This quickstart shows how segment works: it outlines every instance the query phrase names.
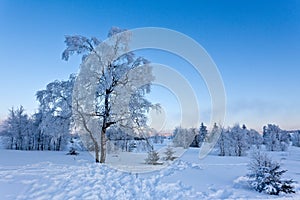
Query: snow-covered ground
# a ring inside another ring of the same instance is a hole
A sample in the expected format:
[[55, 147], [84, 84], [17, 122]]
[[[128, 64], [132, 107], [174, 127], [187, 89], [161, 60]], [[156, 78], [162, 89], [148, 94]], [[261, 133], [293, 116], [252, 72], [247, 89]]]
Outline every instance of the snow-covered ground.
[[[191, 148], [184, 153], [184, 155], [169, 166], [165, 167], [161, 170], [145, 173], [132, 173], [115, 170], [108, 166], [94, 163], [94, 158], [87, 152], [82, 152], [77, 156], [69, 156], [64, 152], [49, 152], [0, 150], [0, 200], [13, 199], [46, 199], [55, 199], [59, 200], [66, 199], [183, 199], [300, 199], [300, 187], [298, 183], [296, 185], [296, 194], [281, 194], [278, 196], [271, 196], [250, 190], [246, 185], [238, 181], [240, 176], [244, 176], [247, 172], [248, 157], [220, 157], [213, 154], [209, 155], [202, 160], [198, 159], [199, 149]], [[270, 153], [273, 159], [279, 161], [282, 165], [283, 169], [287, 169], [286, 177], [300, 182], [300, 148], [290, 147], [289, 152], [274, 152]]]

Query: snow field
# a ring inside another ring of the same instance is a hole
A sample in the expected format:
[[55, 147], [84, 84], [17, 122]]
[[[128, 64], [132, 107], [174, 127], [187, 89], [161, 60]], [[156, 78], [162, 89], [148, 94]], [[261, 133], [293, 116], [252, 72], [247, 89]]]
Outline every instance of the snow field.
[[188, 149], [181, 158], [162, 170], [145, 173], [133, 173], [118, 171], [106, 165], [96, 164], [92, 156], [87, 152], [82, 152], [77, 156], [67, 156], [65, 152], [12, 151], [6, 150], [0, 150], [0, 199], [6, 200], [15, 199], [19, 200], [38, 199], [52, 199], [56, 200], [67, 199], [162, 199], [300, 199], [300, 188], [299, 184], [300, 178], [299, 167], [300, 159], [300, 148], [290, 147], [289, 152], [275, 152], [269, 153], [274, 160], [281, 162], [283, 169], [287, 169], [286, 177], [299, 181], [296, 185], [296, 194], [281, 194], [278, 196], [271, 196], [251, 190], [243, 181], [243, 177], [247, 172], [248, 157], [221, 157], [211, 154], [201, 160], [197, 158], [200, 149]]

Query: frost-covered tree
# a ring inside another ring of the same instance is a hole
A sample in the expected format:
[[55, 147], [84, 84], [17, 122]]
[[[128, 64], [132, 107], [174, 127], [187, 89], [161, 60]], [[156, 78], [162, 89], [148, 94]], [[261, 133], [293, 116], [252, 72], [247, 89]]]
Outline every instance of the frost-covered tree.
[[287, 132], [280, 129], [279, 126], [272, 124], [268, 124], [268, 125], [263, 127], [263, 140], [266, 147], [269, 151], [286, 151], [289, 145], [290, 141], [290, 136]]
[[176, 127], [173, 134], [174, 135], [173, 142], [174, 146], [179, 147], [188, 148], [193, 141], [195, 137], [196, 133], [196, 129], [187, 129], [179, 127]]
[[205, 140], [210, 143], [210, 142], [214, 141], [217, 136], [219, 136], [219, 132], [223, 129], [216, 124], [218, 123], [214, 123], [213, 127], [210, 132], [209, 131], [205, 139]]
[[72, 74], [67, 81], [55, 81], [48, 84], [44, 90], [41, 90], [36, 93], [36, 97], [39, 103], [39, 112], [37, 117], [39, 122], [38, 127], [40, 132], [38, 133], [40, 138], [39, 139], [40, 147], [37, 147], [41, 150], [62, 150], [67, 143], [69, 136], [70, 131], [70, 127], [72, 120], [72, 95], [74, 83], [76, 76]]
[[293, 133], [292, 138], [292, 145], [298, 147], [300, 147], [300, 131], [297, 131]]
[[75, 86], [75, 98], [73, 94], [73, 107], [76, 126], [79, 131], [84, 132], [88, 135], [94, 146], [96, 162], [104, 163], [106, 159], [106, 131], [112, 126], [117, 126], [121, 128], [134, 130], [139, 132], [139, 134], [144, 134], [147, 119], [146, 114], [154, 105], [145, 98], [145, 94], [150, 92], [151, 81], [153, 80], [152, 69], [146, 59], [140, 57], [136, 57], [132, 52], [127, 53], [130, 36], [129, 32], [119, 28], [113, 27], [108, 34], [108, 39], [104, 42], [100, 42], [95, 38], [90, 39], [83, 36], [66, 36], [65, 43], [67, 47], [62, 55], [63, 60], [68, 60], [70, 55], [75, 53], [83, 55], [82, 60], [80, 75], [77, 79]]
[[246, 151], [249, 147], [249, 145], [247, 142], [247, 130], [245, 127], [245, 125], [243, 129], [238, 125], [236, 125], [230, 130], [228, 139], [230, 140], [230, 144], [229, 147], [231, 147], [231, 154], [235, 156], [240, 156], [245, 155]]
[[197, 139], [198, 139], [198, 146], [201, 146], [202, 143], [206, 141], [205, 140], [207, 136], [208, 131], [206, 125], [205, 127], [204, 123], [201, 123], [199, 130], [199, 135]]
[[[228, 138], [227, 138], [229, 134], [228, 135], [228, 130], [226, 130], [222, 128], [220, 128], [220, 135], [218, 139], [218, 141], [216, 145], [217, 149], [219, 153], [219, 156], [224, 156], [228, 155], [228, 144], [229, 146], [228, 142], [229, 142]], [[215, 129], [212, 131], [217, 131], [215, 126]]]
[[261, 134], [255, 130], [253, 129], [249, 129], [251, 130], [247, 131], [247, 143], [249, 144], [249, 148], [250, 147], [254, 145], [257, 148], [261, 147], [259, 146], [262, 145], [263, 141], [263, 138]]
[[279, 136], [280, 150], [283, 151], [287, 151], [288, 148], [290, 144], [291, 138], [290, 134], [286, 131], [282, 131]]
[[279, 163], [272, 161], [266, 154], [262, 153], [259, 151], [255, 151], [252, 156], [252, 159], [249, 165], [249, 169], [250, 171], [248, 175], [247, 176], [249, 180], [248, 181], [251, 187], [257, 191], [260, 192], [264, 192], [271, 195], [277, 195], [281, 192], [286, 193], [295, 193], [294, 188], [291, 184], [295, 181], [291, 180], [282, 179], [282, 175], [288, 170], [281, 170], [280, 167], [281, 167]]
[[5, 139], [5, 145], [8, 149], [25, 150], [31, 150], [31, 148], [33, 144], [31, 130], [32, 127], [31, 120], [27, 114], [26, 114], [24, 109], [23, 106], [18, 107], [20, 108], [15, 109], [13, 108], [9, 110], [9, 114], [8, 119], [4, 121], [4, 129], [2, 132]]

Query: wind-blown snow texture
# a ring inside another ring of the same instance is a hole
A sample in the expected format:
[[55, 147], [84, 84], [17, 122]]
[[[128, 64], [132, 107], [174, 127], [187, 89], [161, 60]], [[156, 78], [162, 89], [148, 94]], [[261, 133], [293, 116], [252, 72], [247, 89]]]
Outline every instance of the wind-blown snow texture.
[[[79, 156], [68, 156], [64, 154], [67, 152], [37, 152], [15, 151], [0, 150], [0, 199], [48, 199], [94, 199], [186, 199], [230, 199], [234, 198], [251, 199], [299, 199], [300, 187], [296, 185], [296, 194], [286, 195], [282, 193], [279, 197], [258, 193], [251, 190], [238, 179], [247, 173], [247, 169], [248, 157], [219, 157], [211, 154], [201, 161], [197, 158], [198, 149], [189, 149], [180, 160], [175, 161], [172, 165], [162, 170], [154, 172], [141, 174], [135, 174], [123, 172], [112, 169], [107, 166], [93, 163], [93, 158], [86, 152], [81, 152]], [[292, 148], [289, 152], [278, 152], [271, 155], [282, 163], [284, 168], [288, 169], [287, 175], [300, 182], [300, 174], [298, 173], [300, 153], [300, 149]]]

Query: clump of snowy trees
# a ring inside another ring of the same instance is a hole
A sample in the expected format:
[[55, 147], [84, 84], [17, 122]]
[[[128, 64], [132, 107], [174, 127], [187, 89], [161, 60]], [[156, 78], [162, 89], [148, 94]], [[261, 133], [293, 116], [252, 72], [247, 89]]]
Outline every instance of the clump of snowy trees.
[[[263, 144], [265, 146], [266, 150], [271, 151], [286, 151], [290, 144], [291, 138], [290, 134], [286, 131], [280, 129], [279, 126], [273, 124], [269, 124], [263, 128], [263, 135], [259, 134], [256, 130], [252, 129], [248, 130], [244, 124], [241, 128], [238, 124], [234, 126], [226, 129], [221, 127], [214, 127], [214, 129], [220, 129], [221, 133], [216, 147], [217, 147], [220, 156], [244, 156], [248, 150], [255, 146], [258, 150]], [[296, 135], [293, 140], [296, 144], [297, 139]]]
[[268, 125], [263, 127], [263, 137], [264, 141], [263, 142], [268, 150], [271, 151], [286, 151], [290, 143], [291, 137], [289, 133], [280, 129], [279, 126], [272, 124], [268, 124]]
[[15, 108], [10, 109], [8, 117], [4, 122], [4, 130], [2, 130], [2, 135], [5, 141], [4, 142], [5, 147], [9, 149], [24, 150], [54, 150], [56, 151], [63, 150], [66, 146], [70, 138], [70, 128], [72, 117], [71, 101], [73, 85], [75, 79], [75, 75], [71, 75], [68, 81], [55, 81], [48, 84], [45, 90], [41, 90], [36, 93], [36, 97], [39, 103], [38, 112], [30, 116], [25, 113], [23, 106], [15, 109]]
[[255, 190], [259, 192], [264, 192], [271, 195], [279, 195], [280, 192], [287, 193], [295, 193], [293, 185], [291, 184], [295, 182], [291, 179], [283, 179], [282, 176], [287, 170], [282, 170], [280, 164], [276, 162], [271, 160], [266, 154], [259, 151], [253, 152], [251, 161], [249, 165], [249, 173], [247, 176], [249, 185]]
[[180, 127], [176, 127], [174, 131], [173, 132], [173, 137], [172, 135], [174, 147], [175, 146], [178, 147], [188, 148], [189, 147], [200, 147], [203, 142], [207, 140], [208, 132], [207, 128], [202, 122], [198, 130], [195, 128], [191, 128], [189, 129]]
[[175, 147], [181, 147], [185, 148], [185, 149], [189, 147], [193, 141], [196, 135], [196, 133], [195, 129], [189, 129], [178, 127], [174, 129], [173, 136], [173, 143]]
[[6, 147], [6, 148], [10, 149], [23, 150], [31, 150], [36, 148], [35, 139], [31, 133], [32, 130], [35, 129], [34, 119], [30, 118], [24, 111], [23, 105], [18, 108], [16, 109], [13, 108], [9, 110], [9, 115], [8, 119], [4, 122], [4, 130], [2, 131], [2, 135], [4, 140], [3, 142]]
[[235, 125], [235, 126], [227, 128], [227, 129], [220, 127], [215, 126], [213, 130], [220, 129], [221, 133], [217, 144], [217, 149], [220, 156], [244, 156], [249, 149], [253, 146], [259, 147], [262, 143], [262, 136], [256, 131], [252, 129], [248, 130], [244, 124], [241, 128], [240, 125]]

